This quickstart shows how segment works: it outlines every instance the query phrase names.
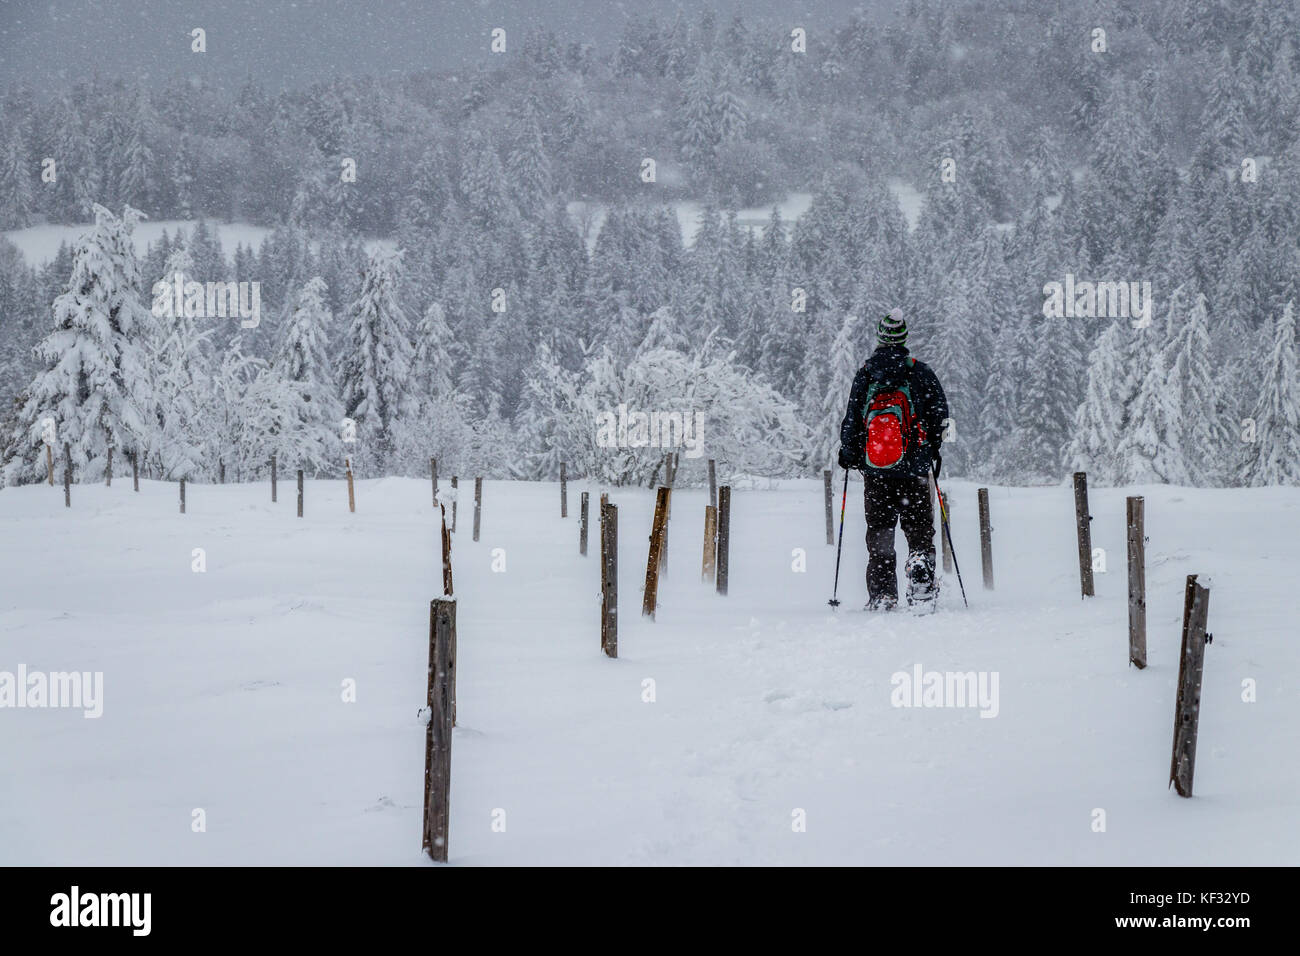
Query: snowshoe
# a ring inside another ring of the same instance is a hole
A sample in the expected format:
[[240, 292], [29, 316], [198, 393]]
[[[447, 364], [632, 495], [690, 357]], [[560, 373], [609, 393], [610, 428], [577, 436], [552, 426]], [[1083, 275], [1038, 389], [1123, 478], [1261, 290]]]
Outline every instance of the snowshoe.
[[897, 598], [893, 595], [880, 595], [870, 600], [864, 608], [867, 611], [890, 611], [894, 610], [897, 604]]
[[905, 569], [908, 580], [907, 605], [917, 613], [927, 613], [936, 609], [939, 586], [935, 577], [933, 557], [923, 552], [913, 552], [908, 558]]

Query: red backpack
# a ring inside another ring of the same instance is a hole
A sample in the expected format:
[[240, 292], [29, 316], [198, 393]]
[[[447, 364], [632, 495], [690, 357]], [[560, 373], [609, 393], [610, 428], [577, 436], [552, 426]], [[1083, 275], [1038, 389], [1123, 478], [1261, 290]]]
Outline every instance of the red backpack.
[[[899, 464], [913, 445], [924, 442], [925, 437], [913, 413], [910, 383], [906, 382], [899, 385], [872, 384], [867, 394], [864, 410], [864, 429], [866, 437], [864, 453], [864, 461], [867, 467], [885, 471]], [[909, 358], [909, 369], [915, 365], [915, 359]]]

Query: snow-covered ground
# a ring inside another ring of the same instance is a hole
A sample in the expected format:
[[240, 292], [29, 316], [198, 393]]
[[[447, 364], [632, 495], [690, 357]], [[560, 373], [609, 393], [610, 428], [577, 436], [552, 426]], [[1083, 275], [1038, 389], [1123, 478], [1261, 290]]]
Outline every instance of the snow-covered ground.
[[[577, 550], [579, 481], [570, 483], [570, 518], [560, 519], [555, 485], [486, 481], [481, 542], [471, 542], [472, 502], [462, 500], [454, 552], [459, 632], [458, 722], [453, 751], [450, 861], [461, 864], [1300, 864], [1300, 776], [1294, 581], [1300, 573], [1300, 489], [1220, 490], [1138, 488], [1148, 501], [1149, 669], [1127, 666], [1123, 490], [1092, 490], [1094, 544], [1107, 552], [1094, 601], [1079, 600], [1071, 490], [992, 488], [996, 591], [981, 589], [974, 485], [951, 482], [956, 540], [972, 607], [964, 611], [951, 576], [934, 617], [864, 614], [861, 485], [852, 486], [838, 613], [827, 607], [836, 549], [825, 544], [820, 482], [735, 490], [730, 595], [721, 598], [698, 580], [705, 491], [676, 491], [658, 620], [638, 615], [652, 502], [648, 490], [612, 489], [620, 514], [620, 659], [598, 652], [598, 535], [584, 559]], [[0, 862], [8, 864], [419, 864], [428, 601], [441, 589], [428, 481], [387, 479], [359, 482], [354, 516], [340, 482], [308, 482], [305, 519], [297, 520], [290, 481], [272, 506], [267, 485], [189, 486], [187, 515], [178, 514], [175, 485], [117, 480], [111, 488], [74, 486], [71, 511], [58, 488], [35, 486], [0, 490], [0, 671], [103, 671], [103, 716], [86, 720], [78, 710], [0, 709]], [[1194, 571], [1212, 580], [1195, 797], [1184, 801], [1167, 788], [1184, 576]], [[891, 707], [892, 676], [922, 670], [997, 673], [997, 711]], [[1257, 682], [1258, 703], [1242, 702], [1245, 680]], [[206, 573], [193, 572], [194, 548], [205, 549]], [[206, 833], [191, 830], [194, 810], [205, 811]], [[344, 681], [356, 681], [356, 702], [343, 702]], [[798, 547], [806, 550], [807, 572], [793, 571]], [[1093, 832], [1096, 808], [1105, 811], [1106, 832]]]

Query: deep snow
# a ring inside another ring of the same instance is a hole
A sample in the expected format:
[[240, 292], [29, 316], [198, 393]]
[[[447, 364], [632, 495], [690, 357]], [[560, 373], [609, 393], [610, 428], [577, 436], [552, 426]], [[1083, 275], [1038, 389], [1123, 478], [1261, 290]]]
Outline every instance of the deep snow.
[[[1300, 490], [1092, 489], [1093, 543], [1108, 553], [1096, 600], [1079, 600], [1070, 488], [992, 488], [996, 591], [982, 591], [974, 485], [952, 481], [956, 543], [972, 607], [962, 611], [954, 578], [946, 577], [941, 611], [929, 618], [864, 614], [861, 484], [851, 486], [839, 612], [827, 607], [835, 555], [825, 543], [820, 482], [785, 482], [735, 490], [730, 595], [721, 598], [698, 580], [704, 490], [675, 491], [668, 568], [656, 622], [639, 617], [652, 498], [648, 490], [609, 489], [620, 510], [621, 659], [599, 654], [596, 504], [588, 558], [577, 555], [579, 482], [569, 482], [570, 518], [560, 519], [556, 485], [486, 481], [481, 542], [471, 542], [472, 492], [463, 482], [454, 558], [459, 620], [459, 721], [453, 748], [451, 862], [460, 864], [631, 863], [668, 864], [1292, 864], [1300, 863], [1294, 583], [1300, 570]], [[178, 514], [175, 485], [144, 482], [138, 495], [119, 477], [112, 488], [74, 486], [71, 511], [58, 488], [34, 486], [1, 490], [0, 669], [104, 671], [104, 715], [96, 721], [71, 710], [0, 709], [0, 862], [8, 864], [419, 864], [428, 602], [440, 589], [428, 480], [361, 480], [351, 516], [342, 482], [307, 482], [305, 519], [296, 519], [291, 481], [271, 505], [268, 484], [188, 486], [188, 515]], [[1184, 575], [1195, 571], [1211, 580], [1209, 629], [1194, 799], [1167, 790]], [[919, 665], [928, 670], [998, 672], [998, 711], [891, 707], [891, 675]], [[1124, 494], [1147, 495], [1149, 669], [1127, 666]], [[792, 571], [793, 548], [807, 549], [807, 572]], [[192, 572], [192, 549], [206, 549], [207, 572]], [[1257, 681], [1258, 703], [1242, 702], [1243, 680]], [[206, 811], [207, 832], [191, 831], [193, 809]], [[357, 702], [342, 702], [343, 680], [356, 680]], [[1093, 832], [1094, 807], [1106, 810], [1106, 832]], [[794, 810], [806, 811], [807, 832], [792, 831]], [[655, 703], [642, 702], [644, 679], [654, 680]], [[491, 570], [496, 548], [504, 549], [505, 572]], [[495, 810], [505, 810], [505, 833], [492, 830]]]

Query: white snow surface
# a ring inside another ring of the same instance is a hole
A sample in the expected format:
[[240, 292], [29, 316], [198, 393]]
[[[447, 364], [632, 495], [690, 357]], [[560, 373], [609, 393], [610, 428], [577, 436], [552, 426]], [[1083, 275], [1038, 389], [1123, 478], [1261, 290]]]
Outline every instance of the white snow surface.
[[[951, 481], [954, 533], [971, 607], [966, 611], [950, 574], [935, 616], [866, 614], [861, 484], [851, 486], [838, 612], [828, 607], [836, 550], [826, 544], [820, 481], [783, 481], [733, 494], [730, 593], [723, 598], [699, 580], [705, 490], [674, 491], [667, 567], [655, 621], [639, 614], [653, 498], [648, 490], [569, 484], [569, 518], [561, 519], [556, 484], [485, 481], [481, 541], [472, 542], [473, 502], [461, 496], [453, 557], [457, 604], [459, 725], [454, 732], [450, 846], [451, 864], [1300, 864], [1300, 783], [1294, 581], [1300, 573], [1300, 489], [1092, 489], [1093, 544], [1107, 555], [1094, 600], [1080, 599], [1070, 488], [991, 488], [995, 591], [982, 589], [974, 484]], [[0, 709], [0, 864], [427, 864], [420, 847], [429, 600], [442, 590], [429, 481], [391, 478], [358, 481], [353, 515], [342, 482], [308, 481], [301, 521], [288, 475], [272, 505], [268, 484], [187, 485], [187, 515], [178, 514], [176, 485], [144, 481], [137, 495], [120, 475], [111, 486], [73, 486], [70, 511], [59, 487], [29, 486], [1, 490], [0, 671], [103, 671], [103, 716], [93, 720], [72, 709]], [[1167, 790], [1185, 575], [1212, 580], [1194, 798]], [[999, 711], [891, 707], [892, 674], [924, 670], [998, 673]], [[1139, 672], [1127, 663], [1124, 494], [1146, 495], [1149, 668]], [[619, 508], [621, 620], [617, 661], [599, 653], [597, 497], [605, 489]], [[592, 493], [589, 556], [577, 554], [580, 491]], [[192, 572], [193, 548], [205, 549], [207, 572]], [[794, 548], [806, 549], [807, 572], [792, 571]], [[1242, 701], [1245, 680], [1256, 681], [1258, 702]], [[356, 681], [356, 702], [342, 701], [346, 679]], [[190, 827], [197, 808], [206, 814], [206, 833]], [[806, 833], [792, 828], [795, 810], [806, 812]], [[1094, 832], [1095, 809], [1105, 810], [1105, 832]], [[654, 680], [655, 702], [643, 702], [645, 680]]]

